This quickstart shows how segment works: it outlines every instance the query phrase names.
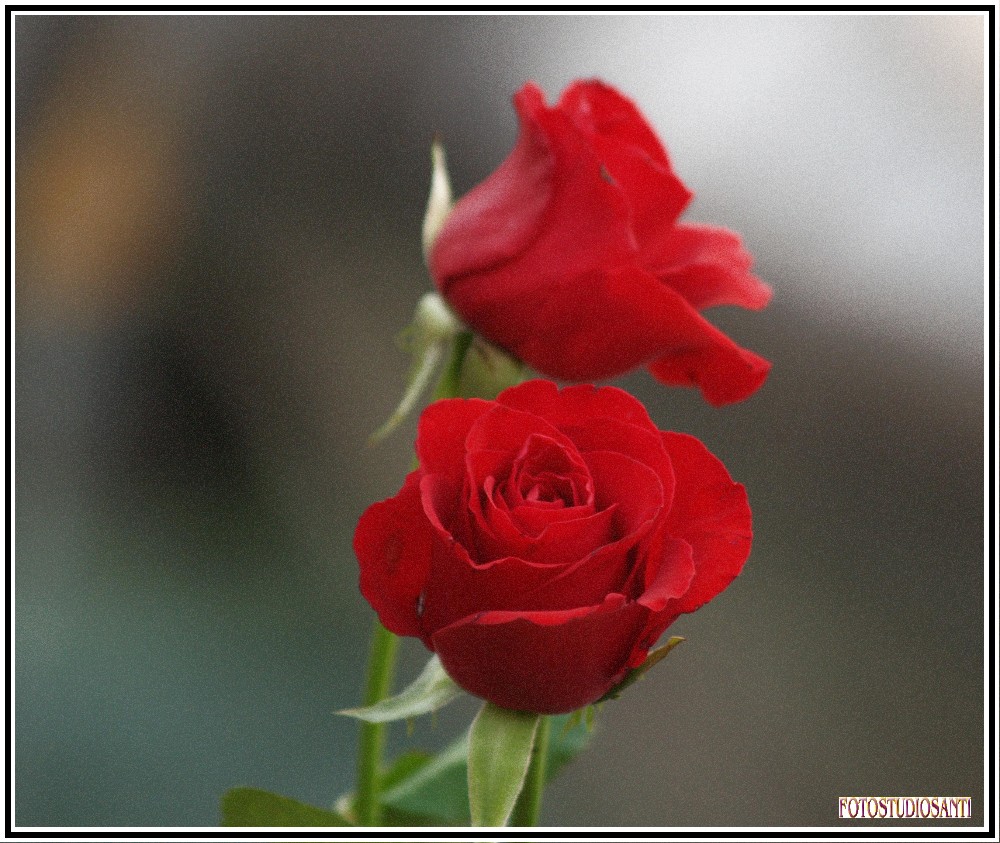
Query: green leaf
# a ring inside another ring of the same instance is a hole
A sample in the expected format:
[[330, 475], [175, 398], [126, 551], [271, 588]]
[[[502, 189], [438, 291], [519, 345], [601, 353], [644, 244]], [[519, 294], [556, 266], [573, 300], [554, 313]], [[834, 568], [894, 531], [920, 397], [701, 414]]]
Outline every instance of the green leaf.
[[432, 818], [439, 824], [471, 825], [467, 788], [467, 773], [468, 735], [463, 735], [407, 778], [390, 787], [380, 794], [381, 803], [389, 808], [408, 814]]
[[230, 790], [223, 796], [221, 804], [223, 826], [283, 827], [292, 826], [344, 827], [352, 824], [338, 813], [309, 805], [290, 798], [259, 789], [245, 787]]
[[639, 666], [630, 670], [619, 684], [612, 688], [597, 702], [599, 703], [618, 698], [624, 690], [639, 680], [654, 666], [665, 658], [674, 648], [685, 640], [682, 636], [673, 636], [662, 646], [649, 652], [645, 661]]
[[[445, 824], [440, 817], [429, 816], [418, 813], [413, 813], [386, 803], [383, 792], [391, 790], [398, 784], [405, 782], [415, 776], [418, 771], [430, 763], [434, 756], [422, 751], [409, 751], [398, 757], [389, 768], [379, 776], [379, 797], [382, 807], [382, 823], [387, 826], [420, 826]], [[352, 792], [344, 795], [337, 801], [335, 809], [344, 816], [353, 820], [356, 815], [355, 806], [356, 795]]]
[[437, 656], [431, 657], [424, 669], [414, 682], [397, 695], [380, 701], [372, 706], [341, 710], [338, 714], [354, 717], [370, 723], [382, 723], [408, 719], [437, 710], [464, 693], [445, 672]]
[[419, 750], [411, 750], [400, 755], [379, 777], [379, 791], [386, 791], [411, 778], [421, 769], [431, 762], [433, 757], [430, 753]]
[[423, 751], [409, 751], [398, 757], [391, 766], [380, 778], [379, 791], [379, 799], [382, 806], [382, 820], [384, 825], [397, 827], [410, 826], [441, 825], [441, 819], [424, 816], [418, 813], [413, 813], [387, 804], [384, 798], [384, 792], [412, 778], [432, 761], [433, 756]]
[[524, 783], [539, 722], [541, 715], [507, 710], [486, 702], [473, 722], [469, 733], [468, 782], [471, 819], [473, 827], [502, 827], [506, 825]]

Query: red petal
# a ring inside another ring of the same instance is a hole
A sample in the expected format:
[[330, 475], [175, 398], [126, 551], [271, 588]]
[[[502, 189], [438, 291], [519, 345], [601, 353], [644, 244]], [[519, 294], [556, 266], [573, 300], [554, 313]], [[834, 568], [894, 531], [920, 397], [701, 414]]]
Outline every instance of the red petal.
[[648, 362], [673, 346], [669, 332], [670, 306], [657, 308], [657, 302], [667, 298], [661, 291], [667, 289], [650, 275], [636, 268], [626, 268], [608, 272], [596, 270], [584, 275], [552, 278], [543, 293], [520, 299], [512, 299], [505, 304], [505, 326], [514, 352], [533, 367], [548, 375], [568, 380], [581, 381], [611, 377]]
[[553, 578], [552, 566], [535, 563], [515, 557], [502, 558], [480, 565], [470, 564], [460, 545], [447, 545], [441, 543], [434, 555], [426, 589], [426, 596], [420, 623], [424, 638], [427, 642], [440, 629], [476, 613], [492, 609], [513, 610], [529, 604], [523, 597], [524, 593], [541, 586]]
[[478, 399], [445, 399], [434, 402], [424, 409], [419, 419], [416, 445], [417, 455], [421, 466], [426, 473], [442, 474], [453, 480], [460, 480], [465, 471], [465, 441], [469, 431], [475, 421], [492, 407], [494, 403]]
[[617, 507], [611, 507], [602, 512], [595, 512], [592, 506], [558, 510], [540, 509], [532, 510], [528, 505], [509, 511], [498, 507], [475, 492], [470, 492], [467, 501], [468, 527], [452, 530], [457, 538], [463, 539], [475, 561], [480, 563], [513, 555], [546, 566], [560, 566], [579, 560], [610, 540], [612, 523], [619, 517]]
[[455, 484], [452, 480], [444, 475], [424, 475], [421, 480], [419, 489], [423, 511], [427, 520], [444, 544], [458, 543], [464, 547], [468, 545], [468, 554], [472, 553], [475, 548], [471, 546], [476, 533], [467, 515], [467, 492], [464, 486]]
[[419, 493], [420, 471], [408, 474], [403, 487], [395, 497], [373, 504], [361, 516], [354, 535], [354, 549], [360, 564], [360, 591], [376, 611], [383, 625], [397, 635], [421, 635], [417, 612], [417, 602], [430, 571], [434, 531], [424, 514]]
[[491, 404], [489, 412], [479, 417], [469, 429], [465, 442], [467, 475], [476, 488], [481, 488], [486, 478], [492, 475], [499, 482], [507, 477], [515, 460], [531, 437], [536, 434], [547, 438], [564, 451], [568, 460], [582, 467], [583, 463], [572, 441], [541, 417], [528, 412], [522, 412], [500, 404]]
[[587, 384], [559, 388], [548, 380], [532, 380], [506, 390], [497, 397], [497, 402], [538, 415], [567, 434], [581, 454], [591, 451], [606, 450], [623, 454], [654, 469], [668, 491], [673, 485], [672, 466], [660, 440], [660, 432], [650, 418], [644, 406], [630, 394], [615, 387], [597, 387]]
[[661, 383], [674, 386], [697, 386], [710, 404], [717, 407], [741, 401], [753, 394], [763, 383], [771, 367], [770, 362], [748, 350], [742, 349], [719, 332], [716, 337], [706, 337], [707, 347], [675, 351], [649, 364], [648, 369]]
[[440, 290], [463, 318], [487, 338], [504, 347], [516, 351], [508, 336], [515, 319], [505, 310], [510, 303], [546, 295], [553, 282], [607, 265], [619, 265], [634, 260], [635, 242], [628, 225], [628, 205], [621, 188], [606, 180], [599, 157], [584, 133], [561, 111], [546, 108], [537, 89], [527, 85], [515, 99], [521, 121], [521, 135], [513, 153], [495, 173], [459, 200], [436, 241], [430, 257], [431, 271]]
[[680, 295], [641, 269], [628, 268], [606, 273], [596, 273], [554, 283], [546, 296], [508, 303], [506, 314], [511, 335], [517, 334], [517, 353], [536, 369], [567, 380], [586, 380], [610, 377], [645, 363], [659, 380], [676, 385], [698, 385], [709, 402], [719, 406], [746, 398], [761, 385], [771, 365], [767, 361], [741, 348], [703, 318]]
[[740, 572], [749, 554], [752, 540], [751, 513], [744, 487], [733, 481], [722, 463], [698, 440], [685, 434], [663, 432], [663, 440], [673, 462], [677, 483], [674, 503], [666, 519], [666, 528], [670, 535], [682, 539], [691, 545], [696, 573], [687, 592], [675, 607], [677, 614], [693, 611], [720, 593]]
[[583, 454], [594, 480], [597, 507], [602, 510], [617, 504], [619, 516], [616, 523], [618, 537], [635, 533], [645, 522], [659, 517], [669, 507], [674, 491], [671, 477], [665, 478], [670, 485], [665, 488], [665, 480], [652, 468], [623, 454], [609, 451], [592, 451]]
[[542, 417], [528, 409], [522, 410], [491, 402], [487, 413], [482, 414], [470, 428], [466, 441], [467, 452], [471, 454], [496, 452], [510, 455], [508, 461], [511, 465], [532, 435], [545, 436], [569, 454], [575, 454], [576, 449], [572, 442], [554, 426]]
[[[438, 629], [472, 613], [495, 607], [506, 607], [518, 604], [497, 601], [516, 600], [522, 591], [533, 589], [552, 577], [552, 568], [516, 558], [516, 550], [507, 557], [480, 563], [480, 541], [489, 538], [470, 521], [465, 498], [456, 492], [447, 479], [439, 475], [423, 477], [420, 486], [424, 511], [436, 535], [427, 581], [421, 624], [424, 640], [429, 643], [429, 635]], [[443, 524], [438, 513], [448, 509], [457, 510], [450, 524]]]
[[[607, 526], [610, 522], [610, 517], [604, 518], [604, 513], [608, 511], [596, 512], [592, 506], [581, 506], [558, 509], [552, 509], [530, 504], [525, 504], [509, 510], [510, 522], [516, 525], [523, 535], [538, 539], [547, 538], [551, 541], [551, 535], [545, 531], [561, 530], [565, 532], [567, 538], [572, 538], [573, 531], [593, 533], [595, 540], [607, 535]], [[590, 542], [587, 552], [602, 541]], [[600, 521], [604, 526], [595, 526]]]
[[520, 610], [566, 609], [576, 606], [594, 605], [610, 593], [623, 593], [631, 582], [635, 567], [644, 565], [639, 552], [642, 540], [651, 527], [651, 522], [646, 522], [634, 533], [596, 548], [589, 554], [553, 573], [533, 590], [522, 594], [516, 607]]
[[640, 462], [655, 471], [663, 484], [665, 500], [670, 502], [674, 485], [672, 464], [662, 444], [659, 430], [651, 430], [614, 419], [606, 418], [568, 432], [583, 455], [596, 451], [613, 451]]
[[624, 390], [614, 387], [598, 387], [586, 384], [565, 387], [560, 390], [552, 381], [535, 379], [507, 389], [497, 396], [497, 403], [540, 416], [557, 428], [579, 428], [592, 419], [615, 419], [658, 432], [642, 403]]
[[696, 572], [692, 548], [686, 541], [661, 534], [656, 540], [650, 542], [646, 550], [647, 561], [644, 567], [644, 589], [638, 600], [654, 612], [661, 612], [671, 600], [675, 600], [685, 595], [689, 589]]
[[648, 365], [650, 372], [663, 383], [679, 386], [697, 386], [710, 404], [719, 406], [743, 400], [753, 394], [763, 383], [771, 367], [767, 360], [739, 346], [703, 318], [677, 293], [662, 285], [661, 303], [665, 310], [670, 309], [669, 322], [666, 317], [660, 330], [673, 335], [673, 341], [660, 356]]
[[655, 246], [656, 254], [646, 260], [646, 266], [664, 283], [679, 293], [697, 310], [720, 305], [733, 305], [755, 310], [763, 309], [771, 299], [772, 289], [749, 271], [754, 258], [744, 248], [740, 236], [726, 229], [699, 225], [680, 225], [664, 233], [663, 239]]
[[[476, 542], [492, 541], [470, 528], [471, 539], [457, 541], [433, 516], [430, 520], [438, 530], [425, 592], [426, 601], [420, 624], [426, 641], [428, 634], [469, 615], [489, 610], [567, 610], [575, 607], [592, 605], [619, 588], [629, 573], [629, 551], [648, 531], [652, 522], [643, 523], [636, 532], [617, 541], [610, 541], [607, 522], [616, 514], [616, 508], [599, 515], [583, 529], [574, 523], [551, 525], [535, 542], [527, 542], [527, 552], [535, 554], [535, 560], [521, 558], [513, 544], [508, 556], [499, 556], [503, 549], [499, 544], [491, 549], [496, 558], [478, 562], [487, 557]], [[427, 477], [420, 484], [425, 497], [425, 508], [436, 509], [436, 504], [427, 505], [426, 498], [435, 496], [435, 483], [448, 492], [447, 485], [439, 478]]]
[[660, 231], [673, 225], [693, 196], [672, 170], [663, 146], [634, 103], [606, 84], [593, 80], [576, 83], [566, 90], [558, 104], [589, 137], [609, 175], [627, 197], [634, 234], [640, 246], [658, 235]]
[[567, 113], [575, 123], [589, 133], [615, 139], [621, 144], [638, 148], [644, 151], [651, 160], [661, 165], [669, 165], [668, 157], [660, 141], [634, 102], [609, 85], [598, 79], [576, 81], [566, 88], [561, 97], [557, 107]]
[[646, 578], [645, 589], [638, 601], [651, 612], [642, 636], [629, 661], [629, 667], [637, 667], [645, 661], [649, 648], [655, 644], [665, 629], [677, 619], [679, 602], [688, 591], [695, 576], [694, 552], [689, 544], [682, 539], [664, 537], [660, 543], [653, 543], [649, 551], [650, 557], [655, 553], [660, 558], [648, 560], [644, 574]]
[[447, 293], [450, 281], [459, 276], [509, 260], [524, 250], [536, 236], [540, 219], [545, 212], [552, 194], [552, 173], [555, 163], [544, 133], [534, 117], [545, 109], [544, 94], [529, 82], [515, 95], [514, 102], [522, 126], [517, 143], [508, 157], [493, 174], [462, 197], [452, 210], [436, 240], [431, 255], [431, 269], [443, 292]]
[[553, 714], [571, 711], [595, 701], [621, 679], [633, 648], [644, 627], [649, 610], [636, 603], [626, 603], [621, 595], [609, 595], [602, 605], [561, 612], [490, 612], [467, 618], [433, 634], [432, 643], [449, 675], [467, 691], [509, 709]]
[[466, 510], [463, 515], [466, 520], [469, 539], [466, 543], [475, 561], [481, 563], [508, 556], [528, 558], [528, 550], [532, 545], [532, 540], [513, 521], [509, 512], [502, 504], [498, 506], [485, 489], [472, 485], [470, 480], [465, 490], [462, 502]]

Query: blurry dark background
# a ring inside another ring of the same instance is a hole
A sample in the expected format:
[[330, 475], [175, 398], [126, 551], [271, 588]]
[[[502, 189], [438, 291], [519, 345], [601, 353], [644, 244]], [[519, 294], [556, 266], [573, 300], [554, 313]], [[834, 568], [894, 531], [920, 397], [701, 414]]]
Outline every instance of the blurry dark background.
[[[748, 489], [755, 516], [756, 544], [743, 576], [718, 600], [672, 627], [689, 640], [636, 690], [604, 708], [593, 745], [549, 790], [542, 819], [552, 825], [835, 825], [838, 795], [970, 795], [981, 822], [983, 767], [983, 194], [983, 20], [982, 16], [97, 17], [19, 14], [14, 21], [16, 120], [16, 822], [20, 825], [215, 825], [220, 793], [246, 783], [325, 805], [351, 786], [356, 725], [331, 713], [358, 702], [372, 613], [357, 592], [351, 533], [364, 506], [395, 493], [409, 464], [413, 422], [375, 450], [363, 445], [400, 396], [408, 363], [392, 342], [427, 286], [419, 238], [433, 132], [444, 134], [455, 188], [463, 193], [500, 163], [516, 136], [510, 96], [529, 77], [555, 98], [570, 79], [598, 74], [635, 98], [664, 139], [679, 174], [698, 195], [686, 217], [739, 230], [776, 295], [764, 313], [719, 309], [709, 318], [775, 364], [766, 386], [747, 402], [721, 411], [639, 373], [617, 381], [645, 401], [657, 424], [700, 436]], [[469, 722], [468, 704], [419, 721], [410, 743], [437, 747]], [[427, 654], [407, 644], [400, 678], [411, 678]]]

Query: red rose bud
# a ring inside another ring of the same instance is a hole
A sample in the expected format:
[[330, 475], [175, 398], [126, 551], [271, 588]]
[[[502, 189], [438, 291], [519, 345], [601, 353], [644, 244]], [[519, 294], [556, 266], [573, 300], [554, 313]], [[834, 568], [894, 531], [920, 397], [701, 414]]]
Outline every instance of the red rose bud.
[[717, 406], [745, 399], [763, 383], [771, 364], [739, 346], [699, 315], [700, 310], [721, 304], [761, 310], [769, 301], [772, 290], [750, 272], [752, 259], [737, 235], [724, 229], [677, 222], [692, 195], [673, 172], [664, 148], [633, 102], [599, 80], [572, 83], [555, 107], [548, 107], [539, 88], [529, 82], [513, 97], [521, 128], [518, 142], [508, 158], [492, 175], [457, 202], [433, 244], [429, 264], [437, 286], [458, 314], [474, 329], [545, 375], [575, 381], [601, 380], [646, 364], [656, 378], [669, 385], [698, 386], [708, 401]]
[[417, 443], [418, 465], [395, 497], [372, 505], [361, 517], [354, 537], [362, 592], [389, 631], [419, 638], [438, 655], [450, 676], [467, 691], [510, 709], [543, 713], [568, 712], [598, 700], [642, 662], [663, 631], [681, 614], [693, 611], [722, 591], [741, 570], [751, 548], [751, 515], [745, 492], [699, 441], [687, 435], [658, 431], [637, 399], [614, 387], [573, 386], [560, 391], [549, 381], [533, 380], [502, 392], [495, 401], [452, 399], [429, 405], [419, 421]]

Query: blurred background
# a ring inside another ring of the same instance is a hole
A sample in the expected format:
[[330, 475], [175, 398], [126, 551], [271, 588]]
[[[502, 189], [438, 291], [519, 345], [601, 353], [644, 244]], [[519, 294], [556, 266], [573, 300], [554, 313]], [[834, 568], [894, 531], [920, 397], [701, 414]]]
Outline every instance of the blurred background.
[[[511, 93], [532, 78], [554, 99], [571, 79], [599, 75], [634, 98], [665, 141], [679, 175], [698, 194], [686, 217], [739, 230], [776, 296], [762, 314], [719, 308], [709, 318], [775, 365], [766, 386], [745, 403], [717, 411], [691, 391], [664, 389], [643, 372], [615, 381], [643, 399], [659, 426], [698, 435], [747, 487], [755, 515], [755, 548], [743, 575], [715, 602], [671, 628], [689, 639], [636, 690], [603, 708], [593, 744], [548, 791], [542, 819], [549, 825], [835, 825], [838, 795], [968, 795], [983, 821], [984, 20], [982, 16], [75, 16], [18, 14], [14, 21], [16, 135], [16, 558], [16, 824], [30, 826], [215, 825], [223, 791], [250, 784], [323, 805], [352, 786], [356, 724], [331, 712], [358, 703], [373, 613], [360, 597], [350, 538], [364, 507], [397, 491], [410, 460], [413, 420], [379, 448], [364, 443], [401, 396], [409, 360], [392, 343], [428, 285], [419, 240], [433, 132], [443, 133], [456, 191], [465, 192], [501, 162], [516, 137]], [[393, 746], [441, 746], [467, 724], [474, 708], [463, 703], [392, 734]], [[399, 679], [413, 678], [427, 653], [407, 641]]]

